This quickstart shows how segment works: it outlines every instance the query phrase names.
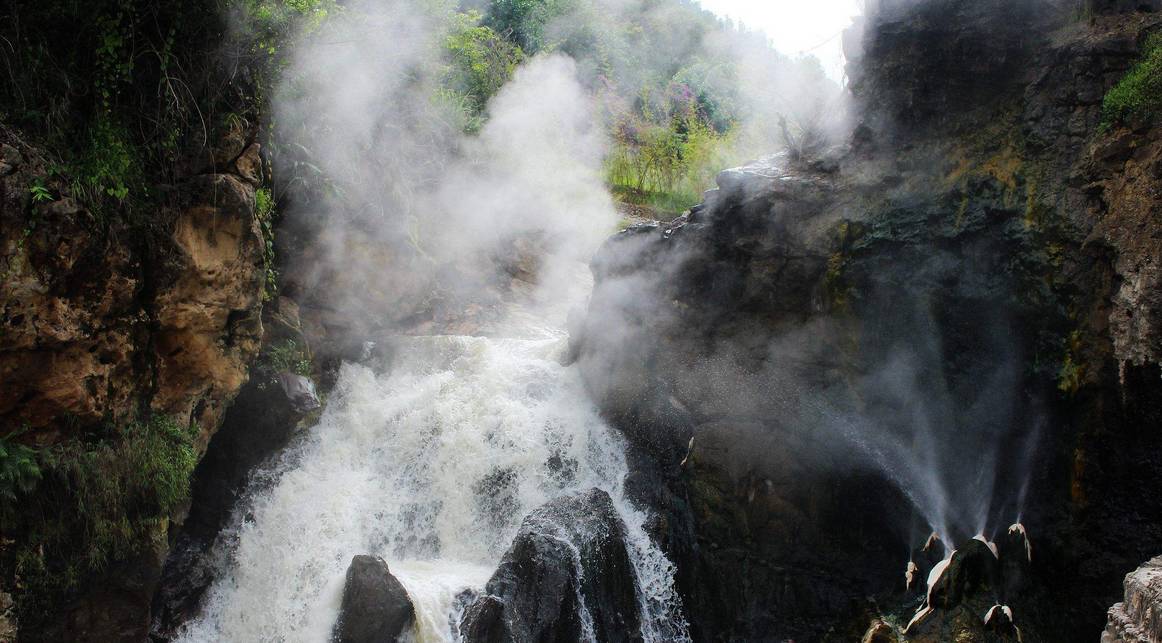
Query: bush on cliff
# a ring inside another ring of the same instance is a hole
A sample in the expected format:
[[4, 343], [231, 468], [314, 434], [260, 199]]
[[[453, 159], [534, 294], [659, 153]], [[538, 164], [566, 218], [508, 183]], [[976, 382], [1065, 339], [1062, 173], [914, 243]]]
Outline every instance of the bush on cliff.
[[1104, 96], [1102, 128], [1118, 125], [1132, 125], [1134, 122], [1162, 116], [1162, 32], [1153, 34], [1146, 42], [1141, 60]]

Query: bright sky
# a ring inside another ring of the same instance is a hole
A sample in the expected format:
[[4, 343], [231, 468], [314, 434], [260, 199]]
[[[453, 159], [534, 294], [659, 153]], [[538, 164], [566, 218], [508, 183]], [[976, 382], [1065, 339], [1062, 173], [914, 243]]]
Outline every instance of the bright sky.
[[863, 0], [699, 0], [702, 7], [722, 16], [728, 16], [752, 29], [765, 31], [779, 51], [792, 56], [809, 53], [819, 58], [829, 76], [838, 81], [842, 80], [844, 63], [840, 32], [851, 24], [851, 18], [861, 13]]

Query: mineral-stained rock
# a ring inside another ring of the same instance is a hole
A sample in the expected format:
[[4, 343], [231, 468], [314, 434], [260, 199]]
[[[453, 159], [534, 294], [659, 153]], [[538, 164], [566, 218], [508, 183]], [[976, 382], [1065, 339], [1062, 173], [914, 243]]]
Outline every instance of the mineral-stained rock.
[[356, 555], [348, 569], [341, 607], [334, 638], [337, 643], [386, 643], [402, 640], [415, 620], [414, 607], [405, 589], [390, 572], [386, 563], [382, 559], [365, 555]]
[[1126, 575], [1124, 583], [1124, 600], [1111, 607], [1108, 613], [1108, 624], [1101, 637], [1101, 643], [1155, 643], [1162, 640], [1162, 555], [1152, 559], [1136, 570]]
[[637, 582], [628, 554], [624, 528], [607, 492], [594, 489], [552, 501], [528, 515], [481, 598], [465, 612], [460, 631], [469, 643], [501, 641], [641, 641]]

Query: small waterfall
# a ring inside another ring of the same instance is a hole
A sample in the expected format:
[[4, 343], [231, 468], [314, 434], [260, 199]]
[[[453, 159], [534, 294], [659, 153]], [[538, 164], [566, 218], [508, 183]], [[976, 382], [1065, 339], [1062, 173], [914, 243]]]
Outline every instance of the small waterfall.
[[385, 558], [416, 604], [418, 641], [451, 641], [463, 606], [456, 597], [467, 589], [481, 591], [526, 514], [554, 497], [597, 486], [611, 494], [629, 533], [629, 548], [641, 589], [643, 633], [647, 640], [688, 639], [673, 581], [674, 568], [642, 528], [647, 515], [629, 505], [621, 487], [627, 468], [622, 438], [599, 418], [575, 369], [560, 365], [568, 337], [556, 320], [518, 309], [504, 337], [448, 336], [399, 337], [392, 340], [380, 364], [345, 364], [323, 417], [302, 442], [281, 456], [271, 484], [253, 495], [233, 524], [219, 577], [209, 590], [202, 614], [182, 630], [182, 641], [327, 641], [337, 617], [347, 565], [354, 554], [369, 553]]

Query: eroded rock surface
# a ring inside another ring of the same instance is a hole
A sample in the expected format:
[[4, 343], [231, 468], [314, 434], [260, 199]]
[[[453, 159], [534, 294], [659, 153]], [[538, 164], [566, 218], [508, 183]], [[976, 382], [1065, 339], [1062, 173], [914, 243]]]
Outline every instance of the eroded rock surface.
[[1162, 556], [1152, 559], [1124, 578], [1124, 601], [1116, 604], [1109, 610], [1107, 626], [1101, 637], [1102, 643], [1155, 643], [1162, 640]]

